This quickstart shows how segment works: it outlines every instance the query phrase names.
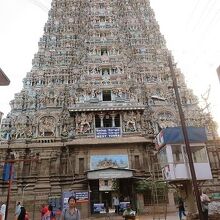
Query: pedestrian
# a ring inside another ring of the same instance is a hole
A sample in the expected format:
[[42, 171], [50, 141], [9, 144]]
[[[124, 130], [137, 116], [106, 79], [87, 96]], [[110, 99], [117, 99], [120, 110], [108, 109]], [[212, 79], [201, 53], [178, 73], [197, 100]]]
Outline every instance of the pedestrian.
[[187, 215], [185, 213], [185, 208], [183, 199], [180, 197], [178, 199], [178, 206], [179, 212], [178, 210], [179, 214], [179, 219], [182, 220], [182, 217]]
[[207, 195], [205, 191], [200, 191], [200, 197], [202, 210], [203, 216], [203, 220], [208, 220], [208, 205], [211, 201], [209, 197]]
[[44, 213], [41, 219], [42, 220], [50, 220], [51, 214], [51, 209], [50, 211], [49, 206], [45, 205], [44, 208], [44, 212], [42, 213]]
[[3, 220], [1, 210], [2, 201], [0, 201], [0, 220]]
[[62, 211], [60, 206], [59, 209], [56, 210], [56, 220], [61, 220], [61, 217]]
[[5, 220], [6, 206], [6, 204], [5, 203], [1, 201], [0, 203], [1, 207], [0, 209], [1, 219], [4, 220]]
[[50, 220], [56, 220], [55, 217], [55, 213], [53, 211], [53, 206], [50, 204], [48, 207], [48, 208], [50, 212]]
[[48, 206], [46, 204], [42, 204], [40, 212], [41, 212], [41, 220], [44, 215], [48, 210]]
[[76, 198], [74, 196], [70, 196], [68, 200], [68, 207], [63, 210], [61, 216], [61, 220], [80, 220], [80, 212], [76, 207]]
[[18, 216], [17, 220], [27, 220], [25, 219], [26, 217], [26, 210], [23, 205], [22, 207], [21, 205], [20, 210], [20, 212]]
[[26, 220], [30, 220], [29, 215], [29, 214], [26, 210], [25, 219]]
[[135, 210], [134, 212], [131, 208], [131, 206], [129, 202], [126, 206], [126, 208], [123, 213], [123, 216], [125, 220], [131, 220], [135, 219]]
[[118, 215], [119, 211], [119, 198], [116, 196], [114, 196], [113, 199], [113, 204], [115, 209], [115, 213], [117, 213]]
[[15, 215], [14, 213], [15, 217], [15, 220], [17, 220], [19, 215], [21, 211], [21, 203], [19, 202], [17, 202], [15, 210]]

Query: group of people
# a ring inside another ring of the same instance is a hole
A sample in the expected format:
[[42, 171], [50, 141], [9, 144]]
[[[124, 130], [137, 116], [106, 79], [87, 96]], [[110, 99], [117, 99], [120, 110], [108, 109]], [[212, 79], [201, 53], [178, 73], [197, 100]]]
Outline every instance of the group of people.
[[41, 220], [80, 220], [80, 212], [76, 207], [76, 199], [74, 196], [70, 196], [68, 200], [68, 207], [63, 209], [57, 216], [53, 211], [53, 207], [50, 205], [43, 205], [41, 211]]
[[[76, 207], [76, 199], [73, 195], [68, 198], [68, 207], [63, 209], [60, 214], [58, 219], [56, 218], [51, 205], [43, 205], [41, 211], [41, 220], [80, 220], [80, 212]], [[25, 209], [24, 206], [23, 207], [19, 201], [16, 205], [15, 216], [15, 220], [29, 220], [29, 218], [28, 214]], [[204, 220], [208, 220], [208, 203], [210, 203], [210, 199], [209, 198], [206, 194], [205, 192], [201, 192], [200, 198], [201, 200], [201, 204], [203, 215]], [[123, 218], [124, 216], [125, 220], [135, 219], [135, 211], [132, 210], [131, 207], [130, 203], [128, 203], [123, 213]], [[178, 202], [179, 215], [179, 219], [182, 220], [183, 216], [186, 216], [183, 198], [179, 197]], [[5, 218], [6, 205], [2, 202], [1, 201], [0, 214], [0, 220], [4, 220]], [[116, 196], [114, 203], [115, 207], [116, 205], [117, 207], [119, 202], [117, 197]], [[118, 211], [117, 208], [116, 211]]]
[[[54, 214], [53, 209], [52, 205], [43, 205], [41, 209], [41, 220], [80, 220], [80, 212], [76, 207], [76, 199], [74, 196], [70, 196], [68, 200], [68, 207], [63, 209], [61, 212], [61, 209], [57, 219], [55, 216], [55, 212]], [[29, 217], [27, 212], [24, 206], [19, 202], [16, 205], [14, 216], [14, 220], [29, 220]], [[0, 202], [0, 220], [5, 220], [6, 206], [7, 205], [3, 202]]]
[[[208, 205], [211, 201], [209, 197], [207, 195], [205, 191], [201, 191], [200, 193], [201, 209], [202, 207], [203, 220], [208, 220]], [[179, 218], [181, 220], [183, 219], [183, 216], [186, 216], [184, 202], [182, 198], [180, 196], [178, 199]]]
[[[23, 205], [22, 206], [20, 202], [19, 201], [16, 205], [14, 216], [14, 220], [29, 220], [29, 217], [27, 212], [26, 211], [26, 210]], [[0, 220], [5, 220], [6, 210], [6, 205], [5, 203], [1, 201], [0, 204]]]
[[53, 211], [53, 208], [51, 204], [49, 205], [42, 204], [44, 205], [42, 205], [41, 214], [41, 220], [55, 220], [55, 215]]
[[16, 205], [15, 214], [15, 220], [29, 220], [29, 216], [28, 213], [23, 205], [22, 206], [20, 202], [19, 201]]

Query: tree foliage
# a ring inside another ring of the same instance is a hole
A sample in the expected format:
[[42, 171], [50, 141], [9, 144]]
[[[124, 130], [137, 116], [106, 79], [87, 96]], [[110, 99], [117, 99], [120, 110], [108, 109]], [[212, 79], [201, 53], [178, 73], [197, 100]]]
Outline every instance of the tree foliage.
[[158, 189], [162, 189], [166, 187], [166, 183], [162, 181], [155, 181], [157, 182], [146, 180], [138, 180], [135, 185], [135, 189], [137, 193], [138, 192], [142, 193], [148, 190], [152, 190], [153, 188], [156, 189], [154, 188]]

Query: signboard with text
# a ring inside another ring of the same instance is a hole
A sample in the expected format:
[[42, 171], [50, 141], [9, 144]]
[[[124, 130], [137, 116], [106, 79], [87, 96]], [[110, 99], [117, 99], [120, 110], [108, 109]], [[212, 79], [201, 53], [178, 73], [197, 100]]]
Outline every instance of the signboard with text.
[[96, 131], [96, 137], [99, 138], [104, 138], [119, 137], [121, 135], [120, 128], [97, 128]]
[[52, 205], [53, 209], [53, 211], [55, 211], [61, 208], [61, 196], [51, 196], [47, 199], [49, 200], [48, 203], [48, 204]]
[[68, 192], [63, 192], [62, 201], [62, 207], [64, 208], [68, 207], [68, 200], [70, 196], [74, 196], [76, 198], [77, 202], [77, 203], [81, 203], [88, 202], [89, 200], [89, 192], [87, 191], [74, 192], [66, 191]]

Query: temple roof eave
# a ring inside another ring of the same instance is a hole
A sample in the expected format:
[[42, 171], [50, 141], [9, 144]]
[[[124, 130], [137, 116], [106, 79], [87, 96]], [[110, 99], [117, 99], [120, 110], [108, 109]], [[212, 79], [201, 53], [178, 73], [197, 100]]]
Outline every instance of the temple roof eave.
[[[130, 137], [124, 137], [104, 138], [77, 138], [72, 140], [68, 140], [68, 139], [64, 142], [60, 139], [54, 139], [54, 141], [49, 143], [40, 141], [41, 139], [32, 140], [28, 145], [23, 142], [15, 142], [10, 144], [10, 149], [23, 149], [25, 145], [27, 149], [28, 148], [50, 148], [54, 148], [62, 146], [74, 146], [87, 145], [91, 145], [116, 144], [123, 144], [142, 143], [153, 143], [152, 139], [141, 136], [134, 136]], [[2, 150], [3, 148], [7, 149], [9, 146], [8, 142], [2, 142], [1, 145]]]
[[66, 143], [66, 145], [94, 145], [111, 144], [124, 144], [141, 143], [152, 143], [152, 139], [148, 139], [144, 137], [138, 136], [134, 136], [136, 137], [125, 137], [107, 138], [93, 138], [79, 139], [75, 139]]
[[70, 113], [79, 112], [89, 112], [96, 111], [94, 112], [101, 111], [122, 111], [139, 110], [143, 110], [141, 111], [145, 110], [145, 106], [124, 106], [118, 107], [120, 106], [115, 107], [111, 106], [107, 107], [108, 106], [102, 107], [104, 106], [97, 106], [95, 107], [76, 107], [70, 108], [68, 109]]

